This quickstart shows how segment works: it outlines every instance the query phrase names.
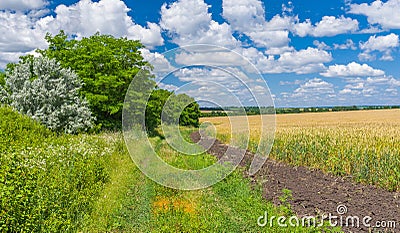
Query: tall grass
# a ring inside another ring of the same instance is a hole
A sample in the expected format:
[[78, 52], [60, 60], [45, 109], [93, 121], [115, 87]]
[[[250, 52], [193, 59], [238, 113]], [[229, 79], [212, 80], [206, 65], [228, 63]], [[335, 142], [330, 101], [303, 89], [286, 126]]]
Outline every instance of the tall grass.
[[85, 135], [65, 135], [57, 136], [38, 123], [25, 116], [20, 115], [8, 108], [0, 108], [0, 201], [0, 232], [72, 232], [77, 231], [80, 225], [85, 221], [92, 209], [95, 199], [109, 178], [105, 170], [111, 148], [101, 137]]

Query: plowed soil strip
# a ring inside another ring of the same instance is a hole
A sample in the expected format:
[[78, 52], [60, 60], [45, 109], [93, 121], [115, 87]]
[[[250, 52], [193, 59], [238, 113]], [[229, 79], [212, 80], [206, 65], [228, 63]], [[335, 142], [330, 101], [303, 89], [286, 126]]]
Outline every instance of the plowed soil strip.
[[[263, 194], [265, 198], [277, 205], [281, 204], [278, 198], [282, 196], [282, 189], [291, 189], [293, 198], [289, 202], [292, 209], [299, 218], [306, 216], [320, 216], [324, 214], [338, 217], [331, 219], [333, 223], [337, 222], [345, 232], [400, 232], [400, 192], [392, 192], [372, 186], [355, 183], [349, 178], [336, 177], [322, 172], [318, 170], [313, 170], [302, 166], [296, 167], [269, 159], [257, 174], [251, 178], [263, 184]], [[194, 132], [191, 136], [192, 140], [205, 148], [209, 148], [207, 152], [219, 158], [223, 156], [229, 147], [218, 140], [213, 140], [202, 138], [199, 132]], [[252, 161], [254, 155], [250, 151], [246, 151], [245, 157], [241, 163], [242, 167]]]

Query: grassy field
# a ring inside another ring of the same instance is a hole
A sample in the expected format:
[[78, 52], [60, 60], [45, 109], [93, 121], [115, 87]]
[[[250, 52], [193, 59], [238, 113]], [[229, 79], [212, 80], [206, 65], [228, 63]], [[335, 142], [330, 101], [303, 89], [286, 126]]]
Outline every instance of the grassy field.
[[110, 181], [108, 165], [115, 145], [107, 142], [101, 135], [56, 135], [38, 123], [28, 117], [20, 115], [7, 108], [0, 108], [0, 232], [73, 232], [78, 230], [80, 225], [84, 224], [92, 211], [98, 195], [102, 192], [104, 185]]
[[[237, 170], [222, 181], [209, 188], [193, 191], [183, 191], [167, 188], [150, 180], [135, 166], [127, 150], [121, 132], [111, 132], [92, 135], [56, 135], [37, 123], [8, 109], [0, 108], [1, 119], [0, 124], [0, 232], [322, 232], [338, 231], [321, 227], [317, 228], [268, 226], [259, 227], [256, 220], [267, 212], [269, 216], [293, 216], [289, 204], [285, 204], [290, 195], [282, 189], [282, 206], [275, 206], [263, 199], [261, 185], [251, 184], [250, 180], [244, 177], [241, 170]], [[198, 169], [209, 165], [215, 162], [215, 158], [207, 154], [196, 156], [184, 156], [171, 149], [164, 139], [153, 137], [151, 141], [159, 155], [166, 161], [175, 167]], [[192, 129], [184, 129], [182, 133], [187, 139]], [[142, 144], [138, 141], [137, 150], [141, 151]]]
[[[400, 110], [382, 110], [316, 113], [276, 115], [276, 128], [275, 141], [269, 157], [295, 165], [303, 165], [341, 176], [351, 176], [355, 181], [376, 185], [392, 191], [400, 191]], [[229, 142], [232, 137], [234, 139], [242, 135], [231, 135], [231, 125], [228, 117], [216, 117], [212, 118], [202, 118], [200, 122], [211, 122], [216, 128], [218, 138], [225, 142]], [[250, 128], [250, 145], [256, 144], [259, 138], [260, 116], [248, 116], [248, 120]], [[241, 121], [247, 125], [246, 117], [233, 117], [233, 121]], [[254, 150], [255, 146], [249, 146], [250, 150]]]
[[[0, 232], [139, 232], [321, 232], [338, 231], [323, 228], [289, 227], [259, 227], [256, 220], [267, 211], [268, 216], [290, 216], [294, 214], [289, 205], [275, 206], [263, 199], [260, 184], [252, 184], [249, 179], [244, 177], [241, 169], [235, 171], [225, 179], [209, 188], [193, 191], [182, 191], [164, 187], [148, 179], [136, 166], [132, 161], [126, 147], [121, 132], [112, 132], [90, 135], [56, 135], [28, 118], [19, 115], [9, 109], [0, 108], [2, 118], [0, 122], [0, 194]], [[399, 190], [400, 144], [400, 110], [369, 111], [278, 115], [276, 137], [271, 157], [297, 165], [305, 165], [343, 176], [351, 176], [357, 181], [379, 185], [390, 190]], [[161, 137], [151, 137], [150, 141], [158, 154], [171, 165], [181, 168], [200, 169], [216, 162], [212, 155], [185, 156], [175, 151]], [[218, 133], [218, 137], [224, 140], [229, 139], [229, 120], [222, 118], [201, 119], [214, 123]], [[259, 138], [257, 127], [260, 121], [258, 115], [250, 118], [252, 144]], [[291, 196], [282, 189], [282, 204]], [[181, 132], [186, 139], [194, 129], [185, 129]], [[142, 151], [142, 142], [137, 142], [137, 152]], [[235, 117], [236, 121], [245, 122], [243, 117]]]
[[[285, 227], [273, 226], [261, 227], [257, 225], [257, 219], [267, 211], [269, 216], [293, 216], [290, 206], [284, 205], [276, 207], [262, 198], [261, 186], [251, 184], [249, 180], [243, 176], [242, 170], [237, 170], [222, 181], [209, 188], [192, 191], [177, 190], [164, 187], [146, 178], [133, 163], [128, 161], [130, 159], [125, 147], [120, 145], [121, 152], [115, 159], [115, 168], [111, 175], [115, 181], [124, 180], [115, 184], [111, 181], [106, 187], [104, 196], [99, 199], [97, 210], [93, 211], [93, 221], [87, 226], [85, 230], [101, 232], [107, 231], [128, 232], [319, 232], [323, 230], [327, 232], [337, 232], [339, 229], [295, 227]], [[160, 156], [171, 165], [182, 168], [199, 169], [215, 163], [215, 158], [207, 154], [196, 156], [185, 156], [171, 149], [166, 141], [154, 136], [151, 141]], [[188, 138], [192, 129], [187, 129], [182, 132], [184, 137]], [[291, 198], [282, 192], [282, 199]], [[112, 138], [121, 138], [121, 134], [116, 134]], [[111, 193], [119, 193], [119, 196], [109, 196]], [[138, 151], [142, 150], [138, 147]]]

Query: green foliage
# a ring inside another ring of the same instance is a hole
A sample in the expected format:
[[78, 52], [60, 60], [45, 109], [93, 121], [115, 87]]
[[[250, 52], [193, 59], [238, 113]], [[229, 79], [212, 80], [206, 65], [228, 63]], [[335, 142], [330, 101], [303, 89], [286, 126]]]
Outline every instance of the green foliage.
[[199, 122], [200, 112], [198, 103], [191, 97], [185, 94], [180, 94], [176, 96], [176, 97], [179, 103], [182, 103], [184, 107], [185, 106], [179, 118], [179, 124], [182, 126], [192, 126], [197, 127], [199, 126]]
[[0, 232], [76, 232], [80, 226], [90, 214], [93, 204], [104, 184], [108, 179], [108, 175], [105, 169], [108, 162], [108, 154], [111, 149], [101, 138], [81, 135], [68, 135], [58, 136], [35, 121], [26, 116], [21, 115], [8, 108], [0, 108], [0, 228]]
[[[152, 93], [149, 99], [146, 110], [146, 124], [147, 130], [152, 131], [161, 124], [161, 118], [165, 124], [178, 124], [182, 126], [191, 126], [198, 127], [200, 114], [199, 106], [192, 97], [185, 94], [180, 94], [176, 95], [175, 93], [165, 90], [161, 89], [155, 89]], [[180, 122], [174, 122], [178, 120]]]
[[22, 116], [14, 111], [9, 107], [0, 106], [0, 143], [0, 154], [22, 147], [29, 147], [42, 143], [42, 138], [53, 137], [53, 133], [47, 129], [42, 125], [34, 121], [30, 118], [26, 116]]
[[5, 84], [5, 73], [1, 71], [0, 72], [0, 86], [4, 86]]
[[147, 71], [151, 69], [151, 65], [142, 58], [139, 49], [144, 47], [139, 41], [129, 40], [125, 38], [118, 39], [108, 35], [104, 35], [96, 34], [88, 38], [83, 38], [80, 40], [68, 40], [67, 35], [62, 31], [57, 35], [53, 36], [47, 34], [46, 39], [49, 44], [49, 48], [45, 50], [39, 50], [40, 53], [51, 58], [55, 58], [64, 67], [69, 67], [77, 73], [79, 77], [84, 83], [84, 85], [80, 92], [89, 101], [90, 107], [97, 120], [96, 123], [101, 124], [103, 128], [113, 129], [117, 128], [121, 128], [121, 121], [124, 99], [129, 85], [134, 78], [139, 80], [134, 85], [141, 85], [131, 91], [135, 92], [139, 91], [142, 93], [130, 93], [135, 100], [135, 95], [144, 94], [152, 89], [148, 86], [154, 86], [153, 75], [142, 75], [134, 77], [141, 70]]
[[159, 89], [157, 89], [152, 92], [147, 104], [146, 111], [146, 127], [149, 132], [151, 132], [155, 130], [157, 126], [161, 125], [161, 115], [163, 107], [165, 104], [167, 100], [173, 93], [167, 90]]
[[234, 107], [232, 107], [232, 106], [230, 107], [223, 107], [225, 108], [217, 107], [202, 107], [201, 110], [201, 116], [199, 117], [208, 117], [231, 116], [238, 116], [245, 115], [249, 116], [251, 115], [270, 114], [274, 114], [276, 109], [272, 106], [267, 107], [257, 106]]
[[163, 123], [168, 124], [174, 124], [184, 126], [193, 126], [198, 127], [199, 123], [198, 119], [200, 115], [199, 105], [195, 101], [193, 98], [185, 94], [177, 94], [179, 95], [172, 94], [169, 98], [163, 108], [163, 112], [161, 116]]
[[35, 58], [31, 56], [26, 56], [19, 63], [8, 66], [4, 86], [0, 86], [0, 101], [11, 106], [19, 112], [25, 114], [42, 123], [52, 130], [61, 132], [72, 133], [76, 133], [87, 129], [91, 127], [93, 118], [85, 100], [80, 98], [78, 92], [82, 85], [76, 74], [69, 69], [61, 68], [59, 64], [53, 59], [42, 57]]

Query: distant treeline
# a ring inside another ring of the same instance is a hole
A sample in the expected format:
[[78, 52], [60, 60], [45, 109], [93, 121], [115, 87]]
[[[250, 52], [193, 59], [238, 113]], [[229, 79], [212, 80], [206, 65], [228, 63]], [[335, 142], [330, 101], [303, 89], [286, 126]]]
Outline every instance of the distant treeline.
[[[277, 114], [304, 113], [309, 112], [331, 112], [346, 111], [367, 110], [390, 109], [400, 109], [400, 105], [398, 106], [342, 106], [320, 107], [293, 107], [275, 108], [276, 115]], [[273, 107], [260, 107], [246, 107], [242, 108], [236, 107], [228, 107], [222, 108], [214, 107], [216, 108], [210, 107], [200, 107], [201, 113], [200, 117], [212, 117], [232, 115], [256, 115], [272, 113], [274, 111]]]
[[274, 112], [274, 108], [272, 107], [262, 107], [262, 108], [250, 106], [251, 107], [227, 107], [221, 108], [201, 107], [200, 109], [201, 113], [200, 117], [209, 117], [224, 116], [231, 115], [229, 116], [236, 115], [256, 115], [272, 113]]

